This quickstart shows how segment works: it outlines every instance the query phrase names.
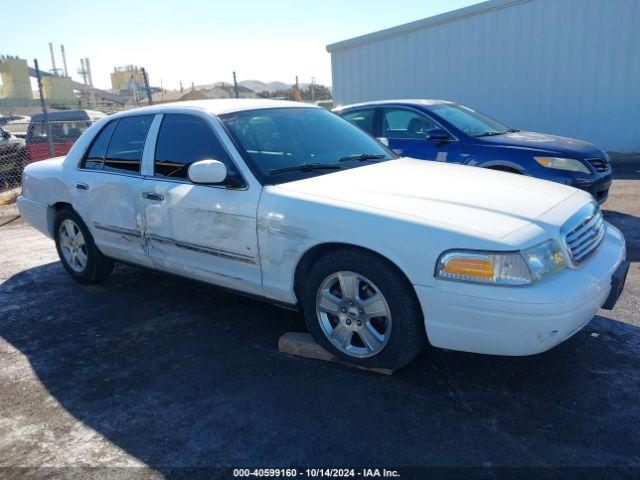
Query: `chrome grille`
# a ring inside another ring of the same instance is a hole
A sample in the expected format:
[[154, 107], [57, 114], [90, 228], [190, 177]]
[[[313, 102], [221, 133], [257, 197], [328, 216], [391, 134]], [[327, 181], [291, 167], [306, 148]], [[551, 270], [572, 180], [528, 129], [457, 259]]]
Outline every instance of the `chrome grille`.
[[584, 207], [569, 220], [562, 230], [566, 246], [569, 251], [570, 257], [574, 265], [580, 264], [588, 258], [594, 253], [602, 241], [604, 234], [604, 222], [602, 214], [596, 203], [590, 203]]
[[595, 158], [593, 159], [589, 159], [587, 160], [590, 165], [598, 172], [604, 172], [608, 170], [609, 168], [609, 164], [605, 159], [601, 158]]

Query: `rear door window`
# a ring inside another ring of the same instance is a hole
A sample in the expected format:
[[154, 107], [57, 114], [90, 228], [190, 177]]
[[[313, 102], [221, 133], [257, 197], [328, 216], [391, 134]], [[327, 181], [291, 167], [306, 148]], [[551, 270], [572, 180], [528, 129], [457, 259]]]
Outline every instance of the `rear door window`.
[[130, 173], [139, 173], [143, 150], [147, 134], [153, 119], [154, 115], [141, 115], [121, 118], [116, 125], [108, 145], [104, 162], [103, 170], [108, 171]]

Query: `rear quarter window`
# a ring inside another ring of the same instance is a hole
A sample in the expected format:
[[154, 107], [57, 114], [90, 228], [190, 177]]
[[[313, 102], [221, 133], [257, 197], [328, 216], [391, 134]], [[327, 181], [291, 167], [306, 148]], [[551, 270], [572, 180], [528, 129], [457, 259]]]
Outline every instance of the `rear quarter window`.
[[116, 121], [111, 121], [97, 134], [83, 162], [82, 167], [87, 169], [100, 170], [103, 168], [104, 156], [105, 158], [108, 143], [115, 127]]

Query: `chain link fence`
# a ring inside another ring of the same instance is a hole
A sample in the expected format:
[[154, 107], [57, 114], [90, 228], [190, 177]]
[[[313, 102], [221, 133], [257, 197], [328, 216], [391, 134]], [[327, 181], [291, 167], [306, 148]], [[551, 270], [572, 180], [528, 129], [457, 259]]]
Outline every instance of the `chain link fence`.
[[71, 116], [64, 120], [50, 120], [46, 122], [40, 116], [33, 116], [30, 121], [10, 122], [0, 125], [0, 193], [16, 190], [21, 188], [22, 173], [26, 165], [43, 160], [67, 154], [73, 144], [92, 123], [93, 119], [83, 118], [75, 118]]

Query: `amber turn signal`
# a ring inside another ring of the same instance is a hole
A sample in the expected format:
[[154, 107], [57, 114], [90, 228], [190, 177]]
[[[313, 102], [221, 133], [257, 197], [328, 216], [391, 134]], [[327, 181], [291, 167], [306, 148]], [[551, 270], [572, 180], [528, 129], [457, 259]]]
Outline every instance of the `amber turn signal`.
[[444, 268], [445, 273], [470, 277], [493, 278], [494, 274], [492, 263], [488, 259], [478, 258], [451, 258], [446, 264]]

